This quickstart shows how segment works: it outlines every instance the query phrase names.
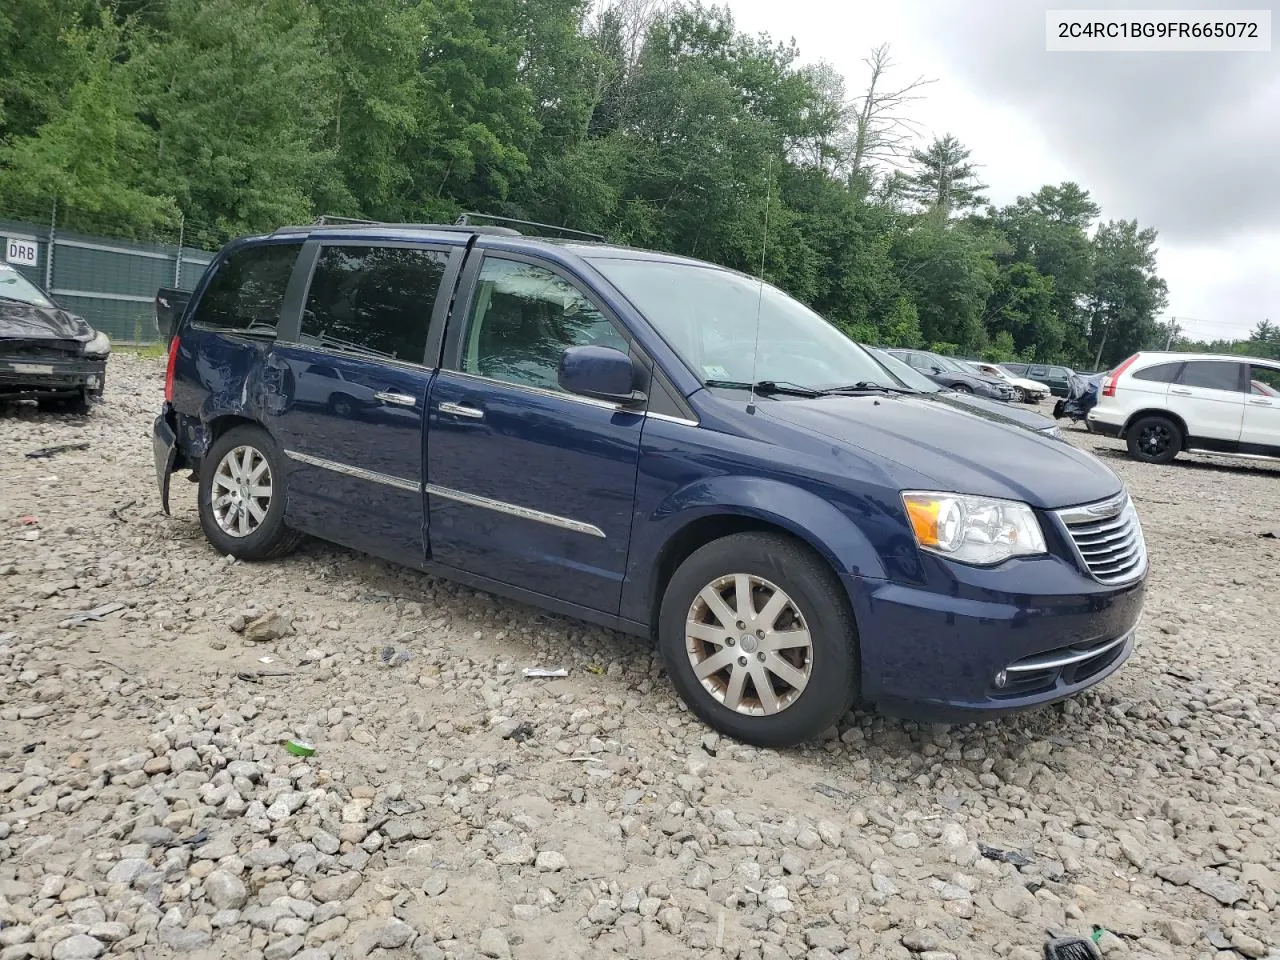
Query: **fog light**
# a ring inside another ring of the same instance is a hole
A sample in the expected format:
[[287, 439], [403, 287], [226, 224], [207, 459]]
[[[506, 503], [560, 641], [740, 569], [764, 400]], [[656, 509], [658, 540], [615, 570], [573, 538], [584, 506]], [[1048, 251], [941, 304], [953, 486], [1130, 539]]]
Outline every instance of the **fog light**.
[[1006, 685], [1008, 681], [1007, 672], [1003, 670], [996, 674], [993, 680], [994, 686], [998, 689], [1003, 689]]

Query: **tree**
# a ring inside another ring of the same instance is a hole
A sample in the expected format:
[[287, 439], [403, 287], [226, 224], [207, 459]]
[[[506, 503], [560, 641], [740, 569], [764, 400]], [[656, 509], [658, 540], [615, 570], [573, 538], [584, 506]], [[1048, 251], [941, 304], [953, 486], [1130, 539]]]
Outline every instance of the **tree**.
[[[1019, 197], [1014, 204], [987, 213], [990, 224], [1007, 242], [1007, 249], [997, 257], [1004, 268], [1021, 262], [1030, 265], [1041, 276], [1052, 279], [1052, 325], [1046, 315], [1023, 340], [1014, 332], [1021, 350], [1035, 344], [1034, 357], [1040, 360], [1067, 359], [1084, 364], [1091, 357], [1086, 349], [1088, 318], [1082, 306], [1092, 278], [1094, 249], [1087, 232], [1100, 211], [1087, 192], [1071, 181], [1054, 186], [1045, 186], [1032, 195]], [[999, 312], [998, 298], [992, 307]]]
[[28, 136], [13, 137], [0, 151], [0, 196], [12, 202], [25, 200], [28, 205], [53, 198], [94, 218], [96, 223], [124, 223], [135, 232], [175, 222], [178, 212], [174, 200], [157, 185], [147, 185], [145, 172], [150, 162], [150, 131], [139, 119], [139, 94], [129, 74], [117, 68], [119, 62], [131, 56], [135, 42], [131, 24], [119, 25], [104, 13], [98, 24], [70, 27], [57, 39], [55, 59], [65, 67], [65, 92], [58, 103], [44, 101], [49, 118]]
[[1156, 273], [1156, 232], [1153, 228], [1140, 229], [1134, 220], [1107, 221], [1099, 227], [1093, 239], [1094, 259], [1094, 275], [1087, 299], [1090, 322], [1089, 334], [1094, 369], [1102, 369], [1105, 360], [1108, 366], [1142, 348], [1151, 340], [1156, 331], [1156, 316], [1167, 305], [1167, 285]]
[[987, 202], [980, 192], [987, 187], [978, 181], [975, 165], [969, 162], [970, 153], [951, 133], [941, 137], [936, 137], [926, 150], [914, 149], [910, 155], [913, 168], [910, 173], [902, 175], [897, 190], [905, 197], [945, 218], [956, 212], [972, 209]]
[[870, 69], [866, 91], [852, 103], [853, 139], [848, 171], [850, 177], [868, 179], [876, 166], [883, 164], [895, 164], [908, 154], [909, 144], [919, 136], [919, 125], [907, 112], [907, 105], [921, 98], [920, 89], [935, 81], [921, 76], [901, 87], [885, 89], [887, 75], [894, 65], [890, 58], [888, 44], [880, 44], [862, 61]]

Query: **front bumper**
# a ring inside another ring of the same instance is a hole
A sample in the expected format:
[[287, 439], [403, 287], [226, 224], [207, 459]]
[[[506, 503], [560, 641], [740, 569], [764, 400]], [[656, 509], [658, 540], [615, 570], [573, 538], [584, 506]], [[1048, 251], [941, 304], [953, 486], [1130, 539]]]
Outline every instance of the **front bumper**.
[[[1133, 652], [1144, 600], [1145, 578], [1121, 587], [1106, 587], [1056, 557], [1009, 561], [999, 579], [1014, 589], [1025, 584], [1029, 594], [958, 586], [954, 594], [943, 594], [897, 582], [847, 579], [846, 586], [854, 602], [860, 638], [863, 698], [883, 711], [924, 721], [968, 722], [1042, 706], [1080, 693], [1116, 672]], [[988, 582], [995, 583], [997, 570], [983, 571]]]
[[65, 397], [86, 393], [96, 395], [102, 392], [105, 382], [107, 357], [46, 356], [38, 354], [6, 354], [0, 348], [0, 399], [13, 400]]

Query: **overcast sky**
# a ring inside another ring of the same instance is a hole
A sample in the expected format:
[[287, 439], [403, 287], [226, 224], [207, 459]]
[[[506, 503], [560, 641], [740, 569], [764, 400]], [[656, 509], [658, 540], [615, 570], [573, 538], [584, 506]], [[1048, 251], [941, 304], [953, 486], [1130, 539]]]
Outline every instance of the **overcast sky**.
[[845, 75], [851, 93], [862, 90], [867, 72], [862, 60], [873, 46], [887, 41], [897, 65], [889, 85], [902, 85], [920, 75], [936, 78], [913, 112], [930, 134], [951, 132], [970, 148], [992, 201], [1002, 205], [1047, 183], [1074, 180], [1090, 191], [1106, 219], [1133, 219], [1159, 230], [1159, 271], [1170, 286], [1169, 315], [1194, 337], [1245, 335], [1262, 318], [1280, 321], [1280, 57], [1274, 37], [1269, 53], [1050, 53], [1045, 50], [1046, 9], [1264, 9], [1272, 0], [1125, 3], [1011, 0], [862, 0], [844, 4], [825, 0], [724, 0], [743, 30], [796, 41], [805, 63], [825, 59]]

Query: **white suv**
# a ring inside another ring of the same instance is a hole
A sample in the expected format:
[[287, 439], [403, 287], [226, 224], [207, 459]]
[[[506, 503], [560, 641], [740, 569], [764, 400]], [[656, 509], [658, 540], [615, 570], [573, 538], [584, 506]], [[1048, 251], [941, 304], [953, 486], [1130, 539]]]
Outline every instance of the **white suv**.
[[1087, 415], [1087, 426], [1094, 432], [1124, 439], [1133, 458], [1152, 463], [1168, 463], [1181, 452], [1280, 460], [1280, 361], [1234, 356], [1183, 353], [1145, 352], [1132, 355], [1104, 378], [1097, 404]]

